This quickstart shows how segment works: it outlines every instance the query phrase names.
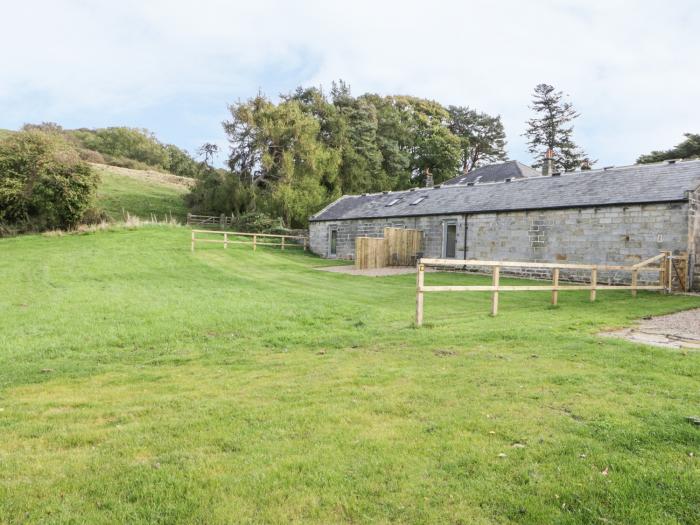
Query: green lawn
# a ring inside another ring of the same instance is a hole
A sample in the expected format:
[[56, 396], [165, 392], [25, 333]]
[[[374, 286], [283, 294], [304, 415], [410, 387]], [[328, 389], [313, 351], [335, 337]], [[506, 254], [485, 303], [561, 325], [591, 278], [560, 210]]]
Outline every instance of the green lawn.
[[[0, 240], [0, 523], [532, 523], [696, 523], [700, 516], [700, 429], [685, 421], [685, 415], [700, 414], [700, 354], [648, 347], [595, 336], [601, 328], [629, 324], [634, 318], [700, 306], [700, 298], [642, 293], [636, 300], [621, 292], [600, 292], [598, 302], [589, 304], [586, 292], [561, 292], [558, 309], [548, 306], [548, 293], [502, 293], [499, 317], [489, 317], [489, 294], [426, 294], [426, 327], [414, 328], [415, 278], [409, 275], [371, 279], [316, 271], [313, 267], [327, 262], [302, 253], [207, 245], [190, 254], [187, 228], [150, 227], [57, 237], [27, 236]], [[428, 273], [427, 283], [485, 283], [485, 277]]]
[[165, 215], [172, 216], [183, 223], [188, 213], [182, 198], [188, 190], [183, 186], [155, 181], [145, 177], [141, 179], [116, 173], [110, 167], [92, 167], [100, 174], [101, 180], [98, 190], [97, 205], [108, 213], [111, 219], [118, 220], [124, 220], [126, 213], [148, 219], [153, 213], [161, 221]]

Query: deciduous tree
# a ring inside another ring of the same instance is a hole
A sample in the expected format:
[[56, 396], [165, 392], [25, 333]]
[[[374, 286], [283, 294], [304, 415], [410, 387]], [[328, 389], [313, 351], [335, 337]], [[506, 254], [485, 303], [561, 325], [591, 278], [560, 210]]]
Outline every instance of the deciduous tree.
[[467, 172], [477, 167], [501, 161], [507, 160], [505, 149], [506, 142], [504, 129], [500, 116], [492, 116], [467, 107], [455, 106], [449, 106], [448, 110], [450, 117], [449, 130], [459, 138], [461, 154], [460, 160], [462, 171]]

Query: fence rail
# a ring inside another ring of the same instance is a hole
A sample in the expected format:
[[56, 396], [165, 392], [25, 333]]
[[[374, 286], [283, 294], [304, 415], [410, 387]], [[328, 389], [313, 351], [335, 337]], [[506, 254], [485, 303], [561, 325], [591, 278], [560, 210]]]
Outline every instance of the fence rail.
[[222, 229], [228, 226], [232, 226], [234, 220], [233, 216], [229, 216], [222, 214], [217, 216], [209, 215], [200, 215], [188, 213], [187, 218], [187, 224], [197, 226], [216, 226]]
[[[272, 234], [241, 232], [215, 231], [207, 230], [193, 230], [191, 232], [191, 251], [194, 252], [195, 248], [195, 243], [199, 242], [206, 243], [216, 243], [223, 244], [225, 249], [230, 244], [245, 244], [252, 245], [253, 251], [256, 251], [257, 246], [267, 246], [280, 247], [282, 251], [288, 248], [302, 248], [306, 252], [308, 244], [308, 238], [304, 236], [282, 235]], [[223, 235], [223, 239], [217, 239], [197, 237], [196, 234], [215, 235]], [[240, 240], [232, 239], [229, 237], [237, 237], [250, 238], [250, 240]], [[267, 242], [275, 239], [279, 239], [279, 242]], [[259, 237], [264, 241], [258, 241]]]
[[[671, 252], [661, 252], [660, 254], [630, 266], [558, 263], [543, 263], [508, 261], [465, 260], [421, 258], [417, 265], [416, 286], [416, 325], [421, 326], [423, 322], [423, 314], [424, 292], [492, 292], [491, 315], [498, 315], [499, 292], [524, 291], [551, 291], [551, 304], [557, 305], [559, 291], [590, 290], [590, 301], [595, 301], [598, 290], [629, 290], [634, 297], [638, 290], [654, 290], [671, 292], [673, 284], [673, 271], [676, 270], [681, 286], [686, 287], [673, 261], [685, 261], [688, 255], [672, 256]], [[445, 267], [478, 266], [492, 268], [492, 285], [458, 286], [425, 286], [425, 269], [426, 265], [430, 266]], [[552, 285], [500, 285], [500, 268], [532, 268], [552, 270]], [[590, 284], [559, 285], [560, 269], [585, 270], [590, 271]], [[631, 273], [630, 285], [598, 285], [598, 271], [627, 271]], [[659, 276], [657, 285], [638, 285], [639, 272], [656, 272]], [[649, 266], [658, 261], [660, 266]]]

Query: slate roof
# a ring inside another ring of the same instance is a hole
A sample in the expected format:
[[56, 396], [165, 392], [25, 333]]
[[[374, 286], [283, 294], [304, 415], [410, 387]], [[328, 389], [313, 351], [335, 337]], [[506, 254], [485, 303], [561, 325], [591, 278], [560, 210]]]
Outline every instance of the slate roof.
[[373, 194], [344, 196], [311, 217], [310, 221], [322, 221], [367, 218], [398, 217], [561, 208], [590, 207], [623, 204], [684, 201], [688, 199], [686, 191], [693, 191], [700, 187], [700, 159], [671, 163], [667, 162], [579, 172], [564, 173], [558, 176], [520, 178], [509, 182], [477, 184], [471, 186], [457, 185]]
[[517, 161], [508, 161], [506, 162], [480, 167], [469, 172], [451, 179], [443, 183], [443, 186], [450, 185], [465, 185], [472, 182], [476, 183], [497, 182], [501, 182], [507, 179], [517, 179], [536, 176], [541, 176], [540, 172], [532, 168]]

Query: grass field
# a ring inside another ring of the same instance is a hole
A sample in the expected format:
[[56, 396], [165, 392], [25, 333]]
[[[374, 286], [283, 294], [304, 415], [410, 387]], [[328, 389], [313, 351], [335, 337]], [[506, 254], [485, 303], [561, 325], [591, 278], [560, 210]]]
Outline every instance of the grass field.
[[[411, 274], [375, 279], [319, 272], [312, 267], [329, 263], [305, 254], [242, 247], [205, 246], [190, 254], [186, 228], [150, 227], [61, 237], [27, 236], [0, 240], [0, 523], [566, 523], [698, 523], [700, 504], [700, 430], [683, 419], [700, 411], [700, 354], [648, 347], [594, 335], [603, 328], [629, 324], [634, 318], [700, 306], [699, 298], [641, 293], [636, 300], [621, 292], [600, 292], [597, 303], [589, 303], [585, 292], [560, 293], [559, 308], [548, 306], [548, 293], [502, 293], [499, 317], [488, 317], [489, 294], [427, 294], [425, 327], [413, 327], [415, 284]], [[484, 282], [484, 277], [429, 273], [428, 283]]]
[[[154, 213], [161, 221], [166, 214], [184, 222], [187, 212], [183, 199], [184, 194], [188, 191], [186, 186], [158, 180], [156, 172], [145, 172], [140, 178], [138, 170], [127, 170], [110, 166], [92, 165], [94, 169], [100, 174], [101, 181], [98, 189], [97, 206], [105, 210], [112, 220], [123, 220], [127, 213], [144, 218], [148, 218]], [[125, 172], [132, 175], [124, 175]], [[152, 173], [154, 177], [148, 177]]]

